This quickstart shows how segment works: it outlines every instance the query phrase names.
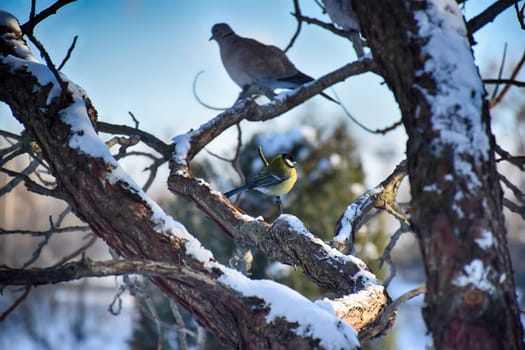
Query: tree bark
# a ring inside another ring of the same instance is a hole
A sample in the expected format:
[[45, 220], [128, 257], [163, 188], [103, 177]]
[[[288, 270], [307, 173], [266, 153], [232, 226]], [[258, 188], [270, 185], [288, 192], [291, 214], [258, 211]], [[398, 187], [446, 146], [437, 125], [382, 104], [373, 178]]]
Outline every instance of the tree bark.
[[[489, 111], [481, 79], [474, 63], [466, 29], [461, 14], [454, 1], [437, 2], [431, 1], [381, 0], [377, 1], [354, 1], [363, 31], [378, 67], [400, 106], [403, 122], [408, 135], [407, 150], [408, 168], [412, 198], [412, 225], [419, 239], [427, 278], [426, 304], [423, 313], [427, 326], [432, 335], [435, 349], [522, 349], [524, 345], [511, 263], [509, 257], [502, 206], [502, 195], [494, 158], [494, 138], [491, 132]], [[435, 34], [450, 38], [433, 47], [439, 38]], [[465, 98], [461, 101], [453, 97], [465, 94]], [[455, 50], [455, 55], [446, 55], [451, 48]]]
[[[284, 262], [302, 266], [312, 280], [344, 297], [342, 301], [332, 300], [331, 306], [352, 304], [353, 292], [363, 307], [360, 311], [329, 314], [304, 298], [298, 298], [307, 312], [331, 320], [317, 329], [330, 329], [334, 331], [331, 336], [313, 332], [318, 320], [309, 321], [305, 319], [289, 320], [277, 310], [294, 309], [293, 301], [284, 306], [273, 305], [258, 294], [258, 282], [241, 276], [216, 262], [208, 251], [180, 225], [164, 214], [120, 168], [94, 130], [97, 112], [84, 91], [66, 78], [59, 82], [49, 68], [35, 61], [19, 33], [12, 33], [0, 25], [0, 99], [9, 105], [14, 115], [24, 126], [28, 134], [38, 145], [56, 180], [57, 185], [55, 192], [70, 205], [75, 214], [89, 225], [93, 232], [100, 237], [123, 259], [131, 261], [147, 261], [174, 266], [175, 273], [147, 275], [170, 298], [184, 307], [198, 320], [205, 325], [224, 343], [241, 349], [282, 349], [341, 348], [333, 344], [343, 344], [349, 348], [357, 348], [355, 334], [341, 319], [360, 328], [370, 325], [388, 302], [386, 291], [360, 260], [344, 256], [310, 234], [298, 220], [291, 217], [276, 221], [272, 226], [264, 222], [240, 220], [234, 207], [209, 186], [180, 169], [175, 171], [170, 182], [170, 187], [178, 188], [200, 198], [203, 207], [222, 217], [222, 223], [226, 231], [259, 245]], [[283, 287], [274, 282], [271, 290], [283, 298], [292, 297]], [[66, 278], [71, 271], [64, 267], [61, 278]], [[242, 118], [230, 113], [231, 118]], [[269, 318], [270, 310], [275, 316]], [[249, 286], [249, 293], [243, 287]]]

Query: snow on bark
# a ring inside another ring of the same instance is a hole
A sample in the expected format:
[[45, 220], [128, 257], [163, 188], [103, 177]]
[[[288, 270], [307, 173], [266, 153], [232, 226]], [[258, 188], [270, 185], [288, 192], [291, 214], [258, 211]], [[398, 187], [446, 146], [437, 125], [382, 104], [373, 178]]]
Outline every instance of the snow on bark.
[[474, 192], [480, 187], [482, 183], [473, 170], [473, 166], [487, 160], [490, 148], [488, 137], [481, 119], [484, 94], [484, 90], [480, 75], [474, 62], [468, 39], [466, 27], [461, 13], [455, 1], [451, 0], [436, 0], [427, 2], [428, 8], [414, 12], [419, 28], [419, 37], [427, 41], [422, 50], [422, 56], [425, 60], [424, 66], [419, 75], [430, 75], [435, 84], [436, 91], [430, 91], [422, 86], [416, 86], [425, 96], [431, 106], [433, 130], [441, 136], [434, 138], [431, 145], [436, 155], [450, 152], [452, 156], [455, 170], [459, 176], [465, 176], [468, 180], [468, 190]]
[[349, 325], [335, 315], [333, 310], [315, 304], [294, 290], [270, 280], [251, 280], [237, 271], [227, 268], [224, 275], [219, 278], [220, 281], [230, 286], [241, 293], [245, 297], [256, 297], [264, 300], [268, 310], [266, 320], [270, 323], [281, 317], [290, 323], [298, 323], [293, 332], [301, 336], [311, 337], [319, 340], [319, 345], [325, 349], [359, 349], [359, 342], [357, 338], [357, 332]]
[[494, 285], [490, 280], [490, 274], [494, 273], [492, 269], [484, 265], [483, 261], [479, 259], [475, 259], [465, 266], [462, 274], [456, 277], [452, 282], [456, 285], [461, 287], [470, 286], [476, 287], [478, 289], [484, 291], [488, 293], [493, 293], [496, 289]]

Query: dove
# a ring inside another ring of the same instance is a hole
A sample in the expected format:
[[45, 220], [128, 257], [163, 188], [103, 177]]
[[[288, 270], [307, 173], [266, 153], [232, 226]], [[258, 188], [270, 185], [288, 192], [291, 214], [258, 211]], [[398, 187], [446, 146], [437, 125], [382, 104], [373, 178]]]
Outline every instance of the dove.
[[[217, 23], [212, 28], [210, 40], [215, 40], [218, 44], [223, 65], [231, 78], [243, 91], [241, 97], [248, 92], [259, 92], [271, 98], [275, 96], [274, 89], [294, 89], [315, 79], [305, 74], [296, 68], [281, 49], [271, 45], [267, 45], [253, 39], [242, 37], [236, 34], [227, 23]], [[321, 92], [322, 96], [338, 104], [336, 100]]]

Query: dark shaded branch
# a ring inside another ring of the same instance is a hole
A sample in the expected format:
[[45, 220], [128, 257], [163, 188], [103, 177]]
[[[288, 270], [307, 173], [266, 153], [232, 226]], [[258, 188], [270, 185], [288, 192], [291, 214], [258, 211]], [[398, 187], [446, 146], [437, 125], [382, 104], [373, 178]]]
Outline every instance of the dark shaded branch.
[[519, 87], [525, 87], [525, 82], [519, 81], [512, 79], [503, 79], [497, 78], [499, 79], [483, 79], [483, 82], [486, 84], [500, 84], [513, 85]]
[[515, 0], [498, 0], [491, 5], [478, 15], [469, 20], [467, 24], [468, 33], [471, 35], [488, 23], [493, 21], [500, 13], [504, 11], [515, 3]]
[[86, 278], [98, 277], [117, 276], [127, 274], [156, 275], [154, 276], [167, 276], [190, 273], [189, 269], [180, 266], [151, 261], [112, 260], [102, 261], [93, 261], [89, 259], [85, 259], [75, 262], [70, 262], [60, 266], [41, 268], [22, 269], [0, 268], [0, 280], [4, 286], [35, 286], [65, 282]]
[[77, 1], [75, 0], [58, 0], [50, 6], [37, 14], [34, 14], [35, 9], [33, 5], [30, 16], [30, 20], [21, 26], [22, 30], [24, 34], [32, 33], [37, 24], [41, 22], [51, 15], [56, 14], [58, 10], [68, 4]]
[[62, 69], [70, 58], [73, 51], [76, 45], [77, 39], [78, 39], [78, 35], [75, 35], [73, 39], [72, 43], [69, 48], [66, 54], [66, 55], [62, 61], [59, 65], [57, 69], [59, 71]]
[[125, 125], [118, 125], [100, 121], [98, 121], [96, 125], [97, 131], [112, 134], [119, 134], [131, 136], [135, 135], [139, 137], [141, 141], [162, 155], [165, 159], [169, 159], [171, 153], [173, 149], [173, 145], [169, 145], [165, 143], [159, 139], [155, 136], [142, 130], [132, 127]]

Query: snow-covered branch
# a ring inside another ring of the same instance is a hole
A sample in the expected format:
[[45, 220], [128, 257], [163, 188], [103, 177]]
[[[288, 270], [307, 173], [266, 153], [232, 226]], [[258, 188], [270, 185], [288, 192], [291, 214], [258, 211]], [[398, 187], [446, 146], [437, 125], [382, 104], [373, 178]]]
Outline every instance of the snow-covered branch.
[[[317, 347], [331, 349], [354, 348], [358, 346], [355, 330], [332, 312], [320, 307], [288, 288], [271, 281], [255, 281], [216, 262], [212, 255], [179, 223], [163, 212], [123, 170], [95, 131], [96, 111], [85, 92], [63, 75], [58, 83], [51, 69], [35, 60], [21, 37], [9, 32], [0, 35], [0, 99], [10, 105], [14, 115], [26, 128], [28, 133], [37, 142], [57, 181], [57, 186], [76, 215], [88, 224], [94, 233], [103, 239], [123, 260], [134, 261], [148, 260], [175, 266], [178, 271], [167, 276], [148, 276], [167, 296], [183, 306], [217, 335], [225, 343], [239, 348], [242, 344], [252, 344], [254, 348], [289, 346], [297, 349]], [[325, 261], [321, 267], [327, 267], [332, 262], [331, 271], [336, 271], [342, 276], [334, 282], [326, 280], [325, 285], [334, 284], [333, 289], [345, 295], [358, 286], [379, 285], [363, 263], [344, 256], [313, 237], [292, 218], [284, 218], [267, 231], [270, 235], [303, 239], [314, 252], [298, 256], [304, 260], [319, 256]], [[234, 218], [222, 195], [214, 194], [213, 202], [222, 204], [236, 223], [233, 227], [240, 232], [243, 225], [262, 228], [267, 225]], [[386, 302], [385, 292], [381, 289], [380, 294]], [[307, 252], [289, 251], [294, 255]]]

